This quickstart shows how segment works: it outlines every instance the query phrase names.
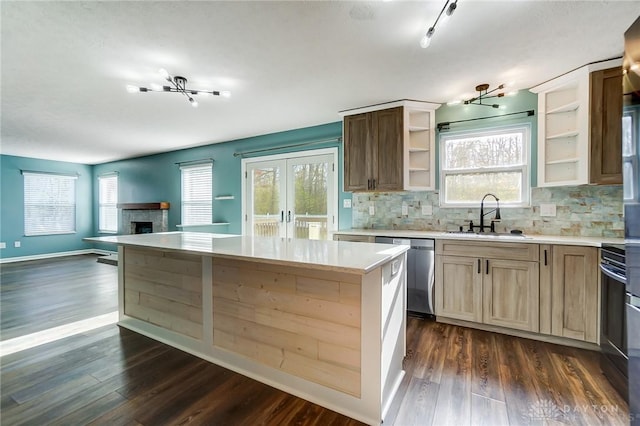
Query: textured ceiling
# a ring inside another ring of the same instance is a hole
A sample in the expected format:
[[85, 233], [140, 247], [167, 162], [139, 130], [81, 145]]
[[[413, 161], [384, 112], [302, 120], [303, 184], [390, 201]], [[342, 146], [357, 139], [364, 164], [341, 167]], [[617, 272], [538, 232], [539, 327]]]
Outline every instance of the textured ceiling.
[[[420, 49], [419, 40], [443, 6], [445, 1], [395, 2], [338, 1], [138, 2], [1, 2], [1, 152], [5, 154], [92, 164], [338, 121], [338, 111], [405, 98], [443, 103], [459, 97], [471, 97], [477, 83], [512, 83], [519, 89], [531, 87], [590, 62], [622, 56], [623, 34], [640, 13], [639, 1], [487, 1], [459, 0], [456, 12], [446, 26], [438, 27], [429, 49]], [[163, 81], [156, 71], [161, 67], [189, 79], [189, 88], [232, 91], [232, 98], [199, 97], [200, 108], [192, 108], [183, 95], [162, 93], [126, 93], [126, 84], [146, 86]]]

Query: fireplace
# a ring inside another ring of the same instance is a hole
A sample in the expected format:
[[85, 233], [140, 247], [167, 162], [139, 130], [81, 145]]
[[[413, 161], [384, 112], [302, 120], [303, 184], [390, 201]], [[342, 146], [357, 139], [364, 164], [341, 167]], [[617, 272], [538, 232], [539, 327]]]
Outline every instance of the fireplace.
[[159, 202], [157, 203], [137, 203], [117, 204], [120, 211], [120, 225], [119, 234], [139, 234], [157, 232], [168, 232], [168, 211], [170, 206], [168, 202]]
[[152, 233], [153, 231], [153, 222], [148, 222], [132, 221], [131, 224], [131, 234], [141, 234]]

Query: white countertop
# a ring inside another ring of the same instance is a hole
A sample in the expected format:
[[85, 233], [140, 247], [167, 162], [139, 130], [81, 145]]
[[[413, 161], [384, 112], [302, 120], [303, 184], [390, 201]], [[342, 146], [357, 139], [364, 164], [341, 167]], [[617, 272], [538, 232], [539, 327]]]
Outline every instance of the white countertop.
[[570, 236], [538, 235], [513, 236], [511, 235], [492, 235], [489, 233], [480, 234], [470, 233], [452, 233], [445, 231], [425, 231], [403, 230], [369, 229], [351, 229], [334, 232], [334, 234], [363, 235], [361, 236], [381, 236], [401, 238], [428, 238], [433, 239], [489, 241], [518, 242], [525, 243], [548, 244], [574, 245], [600, 247], [604, 244], [624, 244], [624, 238], [618, 238], [594, 237]]
[[85, 241], [162, 249], [231, 258], [237, 258], [262, 262], [295, 266], [311, 266], [315, 269], [320, 269], [358, 273], [367, 273], [408, 250], [408, 246], [394, 246], [369, 243], [361, 243], [268, 237], [239, 236], [224, 234], [189, 232], [167, 232], [157, 233], [85, 238]]

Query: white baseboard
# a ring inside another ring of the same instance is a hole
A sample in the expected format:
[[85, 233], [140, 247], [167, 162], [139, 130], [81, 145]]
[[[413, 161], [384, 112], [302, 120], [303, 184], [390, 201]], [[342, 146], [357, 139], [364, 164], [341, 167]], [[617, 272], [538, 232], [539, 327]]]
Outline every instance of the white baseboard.
[[92, 254], [105, 255], [118, 254], [114, 251], [103, 250], [99, 249], [85, 249], [83, 250], [79, 250], [63, 252], [59, 252], [42, 254], [37, 255], [23, 256], [7, 258], [0, 258], [0, 264], [18, 262], [51, 258], [79, 255]]

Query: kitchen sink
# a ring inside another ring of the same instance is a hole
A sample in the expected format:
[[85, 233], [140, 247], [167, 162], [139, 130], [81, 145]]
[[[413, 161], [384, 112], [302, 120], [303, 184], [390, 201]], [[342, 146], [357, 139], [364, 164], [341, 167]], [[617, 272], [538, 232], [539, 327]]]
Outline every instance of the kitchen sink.
[[448, 231], [444, 234], [453, 235], [458, 235], [466, 237], [477, 237], [481, 238], [485, 237], [492, 238], [529, 238], [522, 234], [513, 234], [509, 232], [503, 232], [505, 233], [497, 232], [483, 232], [483, 233], [471, 231]]

